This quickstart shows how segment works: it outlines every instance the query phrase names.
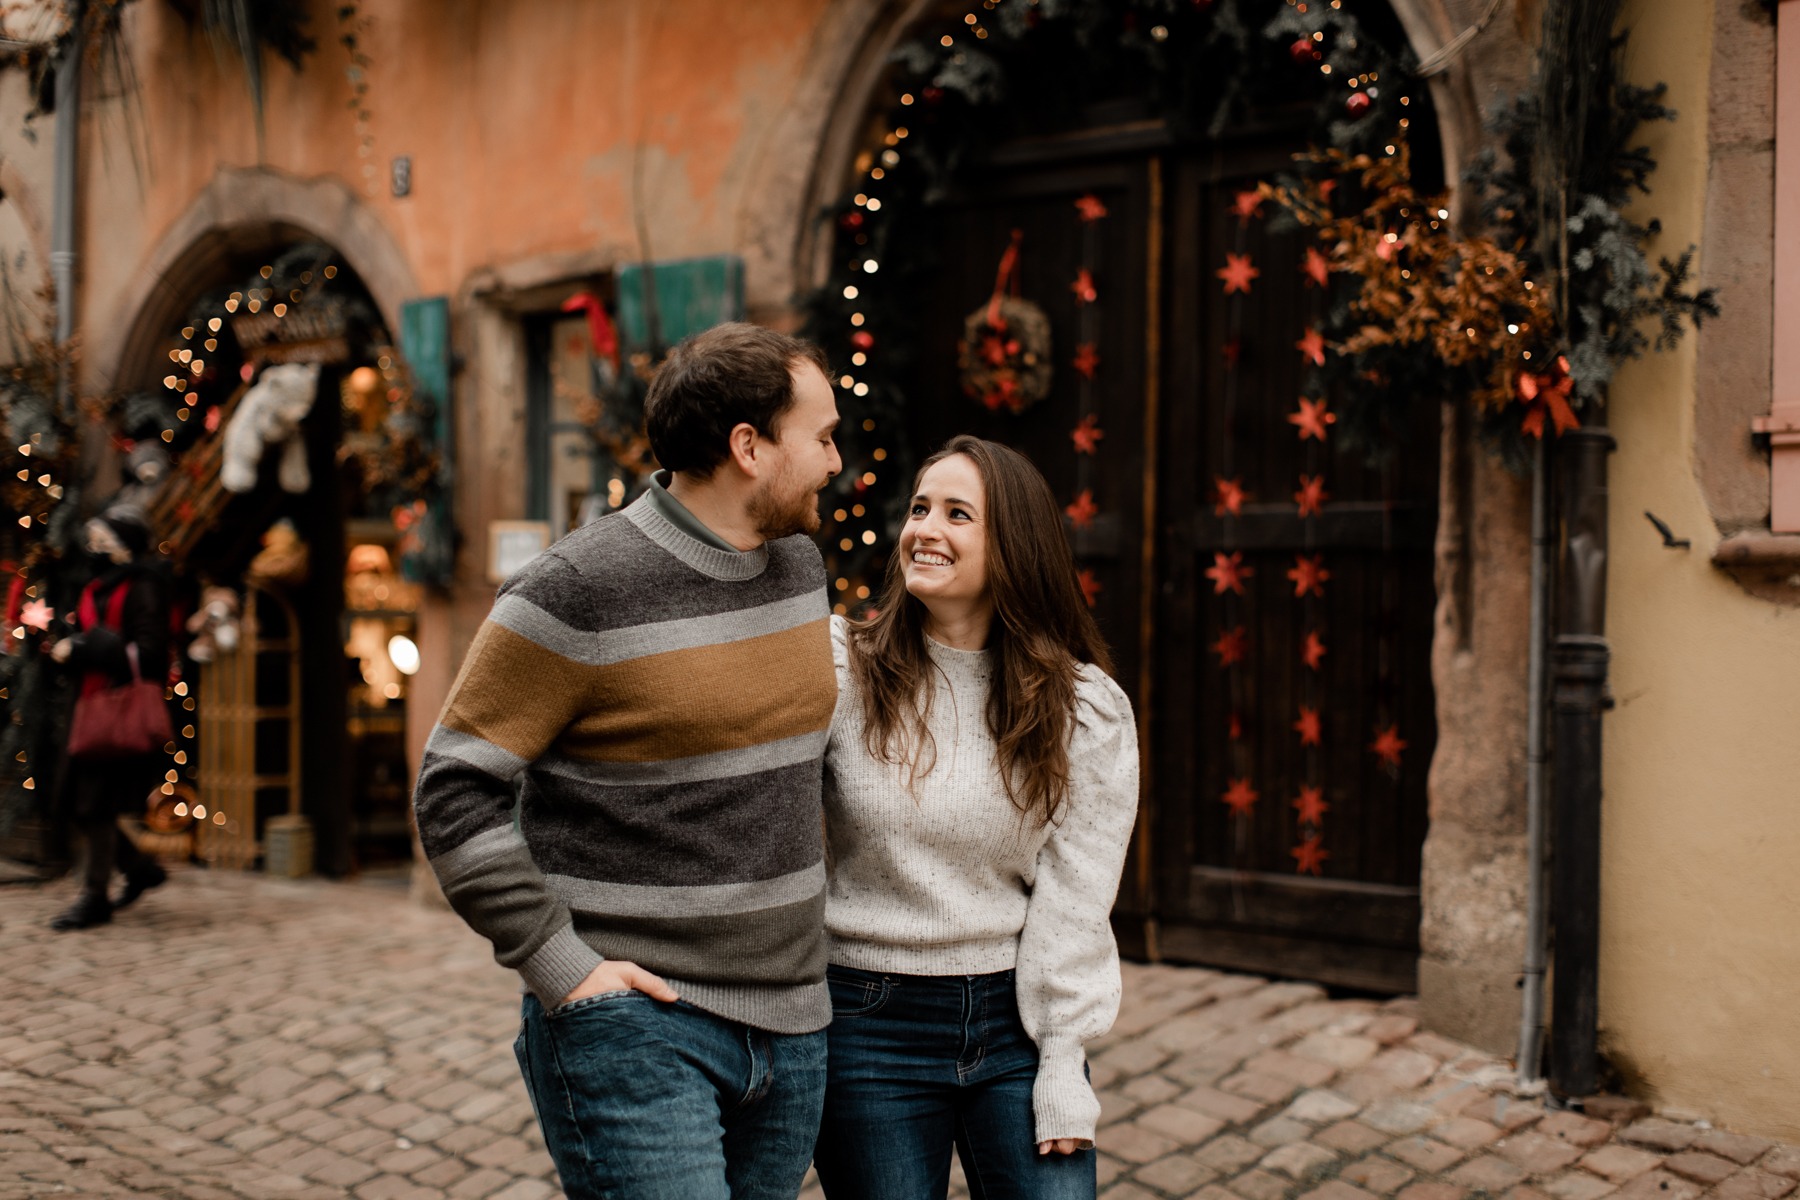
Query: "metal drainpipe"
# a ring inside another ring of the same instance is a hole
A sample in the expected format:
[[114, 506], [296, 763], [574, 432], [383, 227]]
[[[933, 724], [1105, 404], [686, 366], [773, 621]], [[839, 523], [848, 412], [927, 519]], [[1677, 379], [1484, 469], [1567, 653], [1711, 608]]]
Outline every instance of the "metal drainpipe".
[[1554, 1094], [1572, 1099], [1591, 1095], [1598, 1090], [1597, 1040], [1602, 770], [1602, 714], [1611, 705], [1608, 690], [1609, 645], [1605, 637], [1607, 558], [1607, 456], [1617, 444], [1605, 428], [1594, 426], [1565, 433], [1557, 453], [1560, 461], [1562, 546], [1557, 631], [1553, 653], [1555, 770], [1553, 777], [1554, 854], [1551, 868], [1555, 939], [1549, 1083]]
[[[57, 66], [54, 93], [57, 119], [53, 169], [53, 208], [51, 269], [56, 301], [55, 320], [55, 339], [59, 347], [66, 347], [74, 333], [76, 260], [75, 235], [80, 79], [80, 69], [84, 48], [84, 0], [69, 0], [67, 11], [70, 24], [69, 42]], [[70, 410], [71, 374], [66, 359], [59, 369], [58, 404], [65, 414]]]
[[1545, 837], [1545, 786], [1548, 760], [1545, 686], [1549, 597], [1552, 585], [1549, 569], [1549, 438], [1540, 438], [1534, 453], [1532, 492], [1528, 682], [1527, 837], [1528, 865], [1527, 936], [1522, 984], [1523, 992], [1517, 1054], [1517, 1078], [1521, 1084], [1532, 1084], [1541, 1079], [1544, 979], [1548, 949], [1548, 909], [1545, 883], [1549, 849]]

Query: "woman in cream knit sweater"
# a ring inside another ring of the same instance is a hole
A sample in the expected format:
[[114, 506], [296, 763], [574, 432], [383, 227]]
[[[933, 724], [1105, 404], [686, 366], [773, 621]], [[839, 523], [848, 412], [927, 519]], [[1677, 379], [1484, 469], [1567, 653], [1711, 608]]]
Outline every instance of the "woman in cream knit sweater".
[[1018, 453], [993, 443], [960, 436], [926, 462], [874, 619], [858, 625], [832, 621], [840, 697], [830, 736], [825, 786], [832, 1021], [825, 1114], [817, 1151], [819, 1177], [830, 1200], [921, 1200], [945, 1196], [953, 1145], [975, 1198], [1091, 1199], [1096, 1193], [1094, 1141], [1099, 1105], [1086, 1076], [1084, 1043], [1109, 1030], [1118, 1008], [1121, 978], [1109, 918], [1137, 805], [1137, 746], [1133, 716], [1080, 592], [1060, 513], [1042, 476]]

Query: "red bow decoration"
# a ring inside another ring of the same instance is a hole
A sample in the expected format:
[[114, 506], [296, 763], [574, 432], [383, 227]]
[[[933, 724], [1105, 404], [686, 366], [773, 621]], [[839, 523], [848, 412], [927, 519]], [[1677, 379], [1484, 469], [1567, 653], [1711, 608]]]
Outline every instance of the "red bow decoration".
[[620, 365], [620, 347], [616, 329], [598, 297], [592, 291], [582, 291], [566, 299], [560, 307], [563, 312], [585, 311], [592, 345], [595, 354], [610, 361], [617, 369]]

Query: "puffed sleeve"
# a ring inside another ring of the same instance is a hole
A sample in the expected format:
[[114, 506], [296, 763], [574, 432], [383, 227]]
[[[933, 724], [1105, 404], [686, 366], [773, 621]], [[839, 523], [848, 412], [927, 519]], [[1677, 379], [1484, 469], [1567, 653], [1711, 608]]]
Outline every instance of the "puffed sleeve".
[[1129, 701], [1115, 682], [1091, 666], [1083, 666], [1077, 689], [1077, 723], [1070, 747], [1070, 794], [1061, 818], [1041, 850], [1020, 941], [1016, 974], [1017, 1002], [1024, 1027], [1039, 1047], [1040, 1061], [1033, 1093], [1037, 1142], [1061, 1138], [1094, 1139], [1100, 1106], [1085, 1073], [1085, 1044], [1109, 1030], [1117, 1016], [1121, 990], [1119, 959], [1110, 919], [1138, 806], [1139, 769], [1136, 727]]

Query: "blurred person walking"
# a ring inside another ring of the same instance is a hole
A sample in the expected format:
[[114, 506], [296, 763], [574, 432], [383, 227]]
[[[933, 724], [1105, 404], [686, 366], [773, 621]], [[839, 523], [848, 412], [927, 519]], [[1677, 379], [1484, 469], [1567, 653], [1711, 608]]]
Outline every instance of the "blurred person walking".
[[515, 1052], [567, 1195], [649, 1200], [793, 1200], [801, 1186], [820, 1120], [830, 1006], [824, 983], [824, 871], [820, 824], [821, 762], [835, 701], [824, 562], [808, 534], [818, 530], [817, 494], [839, 470], [834, 393], [817, 347], [749, 324], [726, 324], [683, 341], [656, 373], [646, 400], [646, 432], [663, 470], [639, 500], [570, 534], [508, 579], [472, 645], [427, 747], [414, 801], [422, 842], [452, 907], [494, 944], [497, 961], [518, 971], [527, 990]]
[[1137, 739], [1131, 704], [1110, 676], [1110, 658], [1081, 594], [1060, 512], [1042, 475], [1017, 451], [972, 437], [958, 437], [925, 462], [874, 618], [860, 624], [831, 619], [840, 697], [826, 758], [830, 1028], [826, 1108], [815, 1161], [830, 1200], [930, 1200], [946, 1196], [953, 1147], [975, 1200], [1092, 1200], [1097, 1188], [1094, 1140], [1100, 1105], [1087, 1078], [1084, 1044], [1109, 1030], [1117, 1014], [1122, 982], [1110, 917], [1135, 816], [1138, 791]]
[[[81, 595], [76, 614], [77, 632], [51, 646], [51, 658], [81, 673], [77, 709], [103, 693], [140, 679], [152, 683], [159, 704], [170, 657], [170, 590], [164, 575], [149, 559], [151, 533], [145, 513], [134, 505], [119, 503], [88, 522], [83, 534], [96, 573]], [[167, 880], [164, 869], [141, 851], [119, 827], [117, 818], [126, 811], [140, 814], [161, 770], [161, 740], [122, 754], [114, 747], [92, 754], [76, 743], [82, 723], [79, 714], [71, 733], [66, 790], [87, 845], [82, 891], [74, 903], [51, 922], [54, 930], [84, 929], [111, 921], [113, 913]], [[107, 895], [115, 868], [124, 874], [123, 888], [115, 899]]]

